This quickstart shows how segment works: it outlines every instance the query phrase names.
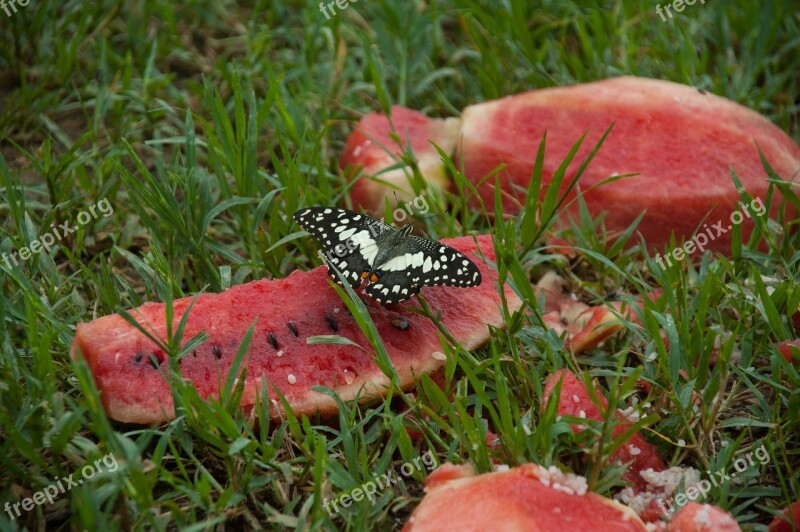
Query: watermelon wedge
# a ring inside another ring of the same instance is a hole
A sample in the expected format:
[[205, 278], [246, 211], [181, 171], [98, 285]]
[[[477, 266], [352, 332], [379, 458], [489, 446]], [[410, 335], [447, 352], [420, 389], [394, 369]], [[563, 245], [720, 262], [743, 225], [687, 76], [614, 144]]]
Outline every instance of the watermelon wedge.
[[800, 529], [800, 499], [787, 506], [780, 515], [775, 516], [769, 525], [768, 530], [770, 532], [792, 532]]
[[457, 466], [446, 462], [430, 474], [425, 483], [425, 496], [403, 528], [403, 532], [419, 532], [453, 530], [481, 531], [488, 530], [556, 532], [588, 530], [602, 532], [647, 531], [646, 526], [632, 510], [610, 499], [588, 491], [585, 478], [563, 473], [553, 466], [547, 468], [531, 463], [505, 470], [475, 475], [470, 465]]
[[[296, 271], [284, 279], [254, 281], [216, 294], [200, 294], [191, 309], [183, 341], [205, 330], [210, 339], [180, 361], [181, 375], [192, 383], [202, 397], [219, 397], [219, 383], [224, 381], [241, 341], [254, 319], [258, 322], [243, 365], [249, 369], [241, 406], [246, 409], [254, 404], [264, 378], [273, 404], [271, 415], [277, 418], [283, 413], [274, 391], [275, 387], [286, 397], [296, 414], [327, 414], [337, 411], [335, 400], [311, 389], [318, 384], [335, 390], [343, 400], [381, 397], [388, 380], [373, 361], [373, 350], [329, 282], [325, 266], [304, 272]], [[118, 421], [147, 424], [174, 418], [173, 398], [164, 375], [151, 361], [151, 353], [164, 362], [165, 354], [117, 313], [78, 325], [71, 351], [73, 357], [83, 356], [88, 362], [108, 415]], [[442, 240], [470, 257], [480, 269], [485, 281], [476, 288], [430, 287], [421, 292], [433, 309], [441, 314], [441, 322], [466, 349], [474, 349], [489, 339], [488, 325], [502, 327], [501, 300], [494, 273], [480, 255], [491, 261], [495, 258], [490, 235]], [[432, 321], [408, 310], [417, 303], [413, 300], [388, 308], [372, 306], [368, 309], [393, 363], [404, 389], [413, 386], [416, 376], [440, 369], [446, 363], [437, 328]], [[165, 310], [162, 303], [147, 303], [129, 313], [156, 337], [166, 338]], [[309, 336], [339, 335], [363, 346], [364, 350], [351, 345], [307, 344]], [[176, 326], [194, 298], [188, 297], [174, 301]], [[509, 287], [503, 287], [511, 311], [520, 307], [521, 301]]]
[[[602, 422], [605, 414], [592, 400], [590, 392], [579, 378], [569, 370], [560, 370], [546, 377], [543, 405], [546, 405], [559, 382], [561, 383], [561, 393], [557, 400], [557, 414], [584, 418]], [[622, 477], [633, 486], [634, 493], [649, 490], [649, 483], [640, 474], [648, 469], [657, 472], [666, 469], [664, 462], [657, 449], [645, 440], [641, 433], [637, 431], [630, 439], [610, 456], [610, 461], [629, 465]], [[613, 430], [613, 436], [617, 437], [629, 428], [630, 424], [619, 411], [614, 413], [618, 421]], [[594, 390], [604, 410], [608, 408], [607, 402], [599, 390]], [[573, 425], [572, 429], [576, 432], [583, 430], [583, 426]]]
[[[446, 189], [448, 181], [440, 156], [428, 141], [435, 142], [459, 164], [464, 175], [477, 186], [479, 196], [490, 211], [494, 204], [494, 177], [499, 177], [505, 213], [518, 213], [530, 181], [539, 144], [546, 130], [547, 140], [543, 171], [543, 189], [549, 185], [553, 175], [581, 134], [588, 134], [566, 174], [569, 183], [580, 163], [613, 122], [614, 128], [578, 182], [593, 217], [605, 212], [605, 224], [612, 237], [626, 230], [641, 212], [647, 211], [638, 228], [651, 248], [661, 252], [674, 233], [680, 243], [698, 232], [697, 247], [687, 247], [687, 254], [701, 248], [729, 253], [732, 222], [740, 223], [746, 239], [753, 227], [753, 216], [763, 216], [768, 184], [758, 148], [780, 177], [797, 182], [800, 171], [800, 148], [787, 134], [758, 113], [727, 99], [677, 83], [631, 76], [572, 86], [535, 90], [466, 107], [460, 121], [453, 119], [433, 119], [405, 107], [392, 107], [392, 121], [377, 112], [365, 116], [350, 136], [339, 161], [342, 168], [361, 166], [364, 172], [352, 189], [352, 201], [381, 216], [385, 198], [402, 200], [411, 196], [409, 180], [402, 168], [381, 172], [397, 163], [400, 146], [390, 137], [393, 133], [412, 146], [420, 171], [430, 187]], [[743, 210], [729, 171], [733, 170], [756, 201]], [[592, 189], [587, 189], [615, 175], [638, 174]]]
[[[791, 138], [761, 115], [730, 100], [673, 82], [633, 77], [622, 77], [586, 84], [533, 91], [467, 107], [463, 112], [457, 161], [463, 160], [463, 174], [475, 184], [486, 206], [494, 205], [494, 177], [484, 180], [501, 164], [506, 166], [498, 175], [504, 195], [504, 212], [518, 212], [531, 177], [539, 143], [547, 131], [543, 178], [546, 185], [582, 133], [588, 135], [568, 171], [565, 183], [570, 180], [585, 157], [613, 122], [613, 129], [578, 182], [593, 216], [606, 212], [605, 227], [614, 232], [623, 232], [644, 209], [647, 213], [638, 228], [650, 246], [657, 248], [669, 243], [671, 232], [680, 240], [690, 238], [706, 222], [711, 235], [705, 248], [729, 253], [731, 214], [740, 209], [738, 196], [729, 171], [735, 171], [745, 188], [758, 200], [766, 200], [767, 176], [759, 157], [758, 148], [782, 178], [795, 181], [800, 171], [800, 148]], [[743, 235], [747, 236], [754, 225], [751, 217], [741, 210]], [[590, 187], [616, 175], [637, 174], [587, 191]], [[750, 215], [763, 215], [763, 204], [755, 204]]]
[[364, 209], [373, 216], [383, 217], [386, 199], [393, 206], [414, 197], [413, 188], [409, 179], [413, 170], [408, 167], [385, 170], [390, 167], [396, 166], [404, 151], [412, 151], [416, 164], [428, 185], [438, 189], [446, 189], [449, 182], [441, 157], [433, 144], [437, 145], [446, 153], [450, 154], [454, 151], [460, 121], [455, 118], [438, 119], [430, 118], [419, 112], [400, 106], [393, 106], [390, 117], [377, 113], [370, 113], [364, 116], [348, 138], [345, 148], [340, 157], [340, 167], [358, 179], [351, 190], [352, 202], [357, 209]]
[[707, 504], [701, 504], [694, 502], [690, 502], [678, 510], [667, 526], [668, 532], [741, 532], [741, 528], [733, 517], [718, 506]]

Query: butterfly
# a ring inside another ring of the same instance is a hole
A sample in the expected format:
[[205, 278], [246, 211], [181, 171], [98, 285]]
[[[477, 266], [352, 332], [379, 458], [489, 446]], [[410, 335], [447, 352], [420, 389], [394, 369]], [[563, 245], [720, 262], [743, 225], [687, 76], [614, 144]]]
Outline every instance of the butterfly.
[[329, 273], [338, 283], [337, 268], [354, 290], [360, 287], [364, 280], [369, 281], [365, 293], [382, 305], [400, 303], [418, 294], [423, 286], [445, 285], [460, 287], [472, 287], [480, 285], [482, 279], [479, 268], [462, 253], [437, 241], [410, 235], [413, 226], [407, 225], [398, 230], [380, 220], [351, 210], [329, 207], [312, 207], [297, 211], [293, 216], [298, 224], [314, 236], [325, 250], [324, 257]]

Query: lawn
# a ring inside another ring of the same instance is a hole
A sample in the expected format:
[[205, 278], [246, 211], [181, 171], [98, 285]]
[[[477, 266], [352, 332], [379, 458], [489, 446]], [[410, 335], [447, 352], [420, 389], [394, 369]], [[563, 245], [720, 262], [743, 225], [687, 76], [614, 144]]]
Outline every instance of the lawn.
[[[416, 392], [371, 405], [344, 404], [335, 420], [288, 416], [282, 423], [253, 422], [232, 403], [205, 404], [174, 383], [195, 413], [152, 427], [120, 424], [107, 418], [87, 367], [68, 355], [77, 324], [134, 307], [310, 269], [320, 264], [316, 245], [295, 223], [291, 215], [307, 205], [349, 205], [349, 184], [336, 159], [356, 121], [368, 112], [403, 104], [434, 117], [457, 116], [466, 105], [528, 90], [631, 75], [676, 81], [726, 97], [763, 114], [800, 143], [800, 11], [793, 1], [695, 3], [669, 19], [658, 14], [655, 2], [580, 0], [361, 0], [343, 9], [296, 1], [209, 2], [32, 0], [24, 6], [17, 1], [0, 18], [0, 503], [18, 503], [61, 478], [83, 482], [17, 515], [0, 508], [0, 529], [212, 529], [399, 530], [423, 495], [423, 479], [436, 462], [468, 463], [485, 473], [499, 456], [511, 466], [532, 462], [588, 476], [589, 488], [609, 497], [619, 487], [620, 468], [604, 464], [613, 441], [605, 430], [572, 435], [567, 422], [542, 411], [543, 378], [564, 367], [597, 380], [613, 404], [625, 409], [636, 398], [652, 407], [636, 424], [669, 462], [705, 471], [728, 470], [739, 455], [764, 445], [769, 459], [710, 491], [709, 500], [732, 513], [743, 527], [759, 531], [800, 492], [800, 373], [777, 352], [775, 342], [800, 336], [791, 318], [800, 303], [800, 240], [794, 219], [766, 221], [751, 243], [735, 239], [732, 259], [713, 253], [663, 269], [639, 244], [625, 248], [589, 219], [558, 234], [578, 249], [572, 260], [547, 248], [548, 220], [524, 224], [467, 209], [462, 198], [448, 192], [424, 222], [425, 233], [437, 237], [494, 233], [501, 251], [498, 267], [520, 288], [555, 270], [581, 300], [596, 304], [662, 289], [666, 297], [644, 305], [640, 319], [607, 342], [575, 358], [543, 323], [534, 298], [478, 351], [451, 350], [445, 395], [428, 380]], [[339, 497], [386, 473], [399, 480], [377, 491], [374, 502], [363, 500], [330, 514], [322, 501]], [[486, 447], [487, 430], [500, 437], [500, 449]], [[648, 394], [633, 386], [640, 377], [654, 384]], [[416, 458], [418, 467], [408, 475], [397, 473]]]

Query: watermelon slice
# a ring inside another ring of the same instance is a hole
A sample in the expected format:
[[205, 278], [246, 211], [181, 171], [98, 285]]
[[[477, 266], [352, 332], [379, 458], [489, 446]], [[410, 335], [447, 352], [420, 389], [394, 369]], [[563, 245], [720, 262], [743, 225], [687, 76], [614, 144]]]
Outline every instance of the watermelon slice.
[[741, 532], [741, 528], [733, 517], [721, 508], [710, 504], [701, 504], [694, 502], [689, 502], [677, 512], [667, 526], [668, 532]]
[[458, 466], [446, 463], [435, 470], [426, 480], [425, 487], [426, 495], [403, 528], [403, 532], [420, 532], [450, 530], [468, 530], [551, 531], [584, 530], [618, 532], [647, 530], [644, 524], [632, 510], [598, 494], [586, 491], [586, 479], [575, 475], [562, 473], [555, 467], [545, 468], [535, 464], [524, 464], [515, 468], [475, 476], [470, 466]]
[[[575, 142], [585, 132], [589, 133], [567, 173], [567, 183], [609, 125], [616, 124], [579, 182], [590, 212], [595, 216], [607, 211], [605, 222], [609, 231], [620, 232], [627, 228], [644, 209], [648, 212], [638, 227], [651, 247], [661, 249], [674, 231], [678, 240], [687, 239], [706, 222], [712, 235], [705, 248], [729, 252], [731, 215], [741, 207], [729, 171], [734, 170], [747, 190], [758, 200], [766, 199], [766, 173], [759, 158], [758, 147], [781, 178], [795, 180], [800, 169], [800, 148], [783, 131], [755, 112], [726, 99], [670, 82], [632, 77], [624, 77], [568, 87], [537, 90], [467, 107], [463, 113], [457, 163], [463, 159], [463, 173], [475, 184], [481, 183], [478, 190], [486, 206], [494, 205], [494, 177], [484, 180], [498, 165], [505, 165], [499, 176], [504, 195], [504, 212], [518, 212], [531, 176], [540, 140], [547, 131], [543, 180], [546, 185]], [[634, 173], [639, 174], [587, 191], [589, 187], [612, 176]], [[748, 235], [753, 225], [752, 219], [741, 211], [743, 235]], [[763, 212], [763, 201], [760, 210], [757, 202], [750, 211]]]
[[[561, 389], [557, 409], [558, 414], [584, 418], [602, 422], [605, 414], [592, 400], [589, 391], [581, 380], [573, 373], [567, 370], [560, 370], [546, 377], [543, 405], [546, 405], [557, 384], [561, 381]], [[631, 484], [634, 492], [646, 491], [651, 488], [641, 473], [646, 470], [661, 471], [665, 470], [665, 464], [657, 449], [646, 441], [638, 431], [610, 456], [610, 461], [629, 465], [622, 478]], [[629, 428], [630, 424], [619, 411], [614, 414], [618, 420], [613, 430], [613, 437], [617, 437]], [[604, 410], [609, 405], [597, 389], [596, 393]], [[572, 427], [575, 432], [585, 429], [577, 424]]]
[[[243, 363], [248, 369], [242, 408], [254, 405], [264, 377], [273, 403], [271, 415], [278, 418], [283, 413], [273, 389], [277, 388], [288, 400], [296, 414], [329, 413], [337, 411], [334, 399], [310, 389], [318, 384], [336, 390], [343, 400], [382, 396], [388, 380], [373, 361], [373, 350], [329, 282], [325, 266], [305, 272], [297, 271], [281, 280], [261, 280], [234, 287], [220, 294], [200, 294], [190, 311], [184, 342], [204, 330], [210, 339], [180, 361], [181, 375], [192, 382], [202, 397], [217, 397], [241, 341], [252, 322], [257, 318], [254, 335]], [[119, 421], [146, 424], [174, 418], [172, 395], [163, 373], [151, 363], [151, 353], [164, 362], [165, 353], [116, 313], [78, 326], [71, 351], [73, 357], [84, 356], [92, 372], [108, 416]], [[433, 309], [441, 313], [441, 322], [466, 349], [474, 349], [488, 340], [488, 326], [503, 326], [500, 297], [493, 273], [479, 255], [495, 260], [490, 235], [443, 240], [449, 245], [466, 254], [478, 265], [485, 280], [476, 288], [430, 287], [421, 292]], [[435, 372], [446, 364], [436, 325], [428, 319], [409, 310], [413, 300], [391, 308], [370, 307], [371, 316], [393, 362], [403, 388], [410, 388], [418, 374]], [[163, 303], [145, 303], [130, 314], [156, 337], [167, 337]], [[350, 339], [366, 350], [351, 345], [307, 344], [308, 337], [334, 334]], [[176, 327], [193, 298], [188, 297], [174, 301]], [[509, 287], [503, 289], [512, 312], [522, 304]]]
[[800, 338], [797, 339], [780, 341], [777, 346], [779, 353], [789, 362], [800, 362]]
[[[345, 148], [340, 157], [340, 167], [358, 178], [351, 191], [354, 206], [358, 209], [364, 209], [373, 216], [383, 217], [386, 198], [392, 206], [410, 199], [414, 196], [409, 177], [413, 171], [407, 167], [384, 171], [388, 168], [396, 165], [409, 143], [421, 173], [428, 184], [438, 189], [446, 189], [449, 181], [439, 154], [431, 142], [450, 155], [454, 150], [460, 121], [454, 118], [432, 119], [421, 113], [399, 106], [393, 106], [390, 118], [378, 113], [366, 114], [348, 138]], [[359, 166], [362, 170], [360, 174], [355, 171]]]
[[792, 532], [800, 529], [800, 500], [799, 500], [792, 503], [783, 510], [782, 515], [775, 516], [769, 525], [768, 530], [770, 532]]

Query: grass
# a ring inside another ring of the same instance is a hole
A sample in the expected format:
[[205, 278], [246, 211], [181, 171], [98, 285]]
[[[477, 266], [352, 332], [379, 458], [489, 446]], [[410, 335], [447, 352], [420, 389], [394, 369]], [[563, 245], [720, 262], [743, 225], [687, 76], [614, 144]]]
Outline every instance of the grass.
[[[613, 445], [605, 424], [574, 436], [552, 411], [541, 413], [543, 377], [567, 366], [599, 379], [615, 406], [629, 405], [638, 375], [652, 383], [652, 392], [638, 396], [656, 406], [644, 432], [669, 461], [703, 470], [729, 469], [735, 457], [765, 442], [770, 451], [770, 463], [712, 491], [710, 498], [755, 530], [764, 529], [774, 510], [796, 498], [800, 481], [800, 373], [778, 355], [773, 343], [795, 336], [789, 316], [800, 303], [798, 238], [775, 236], [777, 226], [787, 231], [796, 221], [781, 219], [759, 227], [765, 248], [735, 242], [735, 259], [706, 255], [695, 267], [685, 263], [663, 270], [649, 257], [607, 241], [601, 226], [585, 216], [563, 235], [581, 249], [580, 259], [570, 262], [546, 248], [537, 208], [551, 213], [556, 198], [541, 206], [532, 201], [518, 219], [490, 221], [466, 209], [462, 197], [442, 198], [452, 207], [424, 222], [431, 235], [490, 232], [497, 238], [499, 275], [509, 277], [531, 307], [537, 306], [529, 283], [550, 268], [558, 271], [584, 300], [599, 302], [617, 288], [638, 296], [659, 287], [665, 297], [644, 305], [638, 325], [575, 360], [530, 311], [509, 317], [510, 326], [477, 352], [449, 352], [447, 395], [425, 377], [416, 393], [368, 407], [342, 403], [337, 424], [289, 416], [282, 425], [250, 424], [233, 400], [204, 404], [191, 387], [174, 381], [174, 393], [187, 415], [160, 427], [123, 426], [106, 419], [86, 366], [69, 359], [75, 324], [157, 300], [210, 291], [319, 265], [315, 247], [290, 217], [302, 206], [346, 203], [348, 185], [335, 160], [354, 121], [370, 110], [405, 104], [434, 116], [456, 116], [465, 105], [526, 90], [630, 74], [674, 80], [723, 95], [761, 112], [799, 141], [800, 20], [789, 2], [695, 4], [665, 23], [645, 1], [362, 1], [326, 21], [314, 2], [260, 1], [245, 5], [213, 0], [180, 7], [162, 0], [133, 3], [34, 0], [9, 18], [0, 13], [0, 253], [10, 253], [105, 198], [114, 208], [19, 266], [0, 265], [0, 502], [18, 501], [112, 452], [120, 464], [13, 521], [0, 512], [0, 528], [144, 529], [235, 527], [346, 530], [399, 528], [422, 496], [423, 470], [380, 492], [375, 503], [357, 502], [331, 519], [321, 501], [343, 494], [431, 450], [437, 457], [489, 471], [494, 452], [483, 443], [489, 428], [500, 437], [506, 462], [554, 464], [588, 476], [592, 488], [608, 496], [619, 482], [619, 471], [602, 463]], [[583, 446], [602, 440], [584, 462]], [[415, 443], [404, 428], [423, 434]], [[415, 416], [396, 408], [399, 399]], [[693, 409], [692, 392], [703, 398]]]

